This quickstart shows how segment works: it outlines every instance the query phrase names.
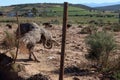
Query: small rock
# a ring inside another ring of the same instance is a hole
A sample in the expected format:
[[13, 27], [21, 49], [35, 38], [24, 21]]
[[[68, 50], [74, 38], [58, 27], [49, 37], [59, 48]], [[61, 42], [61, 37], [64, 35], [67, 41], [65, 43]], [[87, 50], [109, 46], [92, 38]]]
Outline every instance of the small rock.
[[103, 74], [99, 74], [98, 76], [99, 78], [103, 77]]
[[50, 57], [46, 57], [51, 60], [51, 59], [55, 59], [55, 57], [53, 56], [48, 56]]

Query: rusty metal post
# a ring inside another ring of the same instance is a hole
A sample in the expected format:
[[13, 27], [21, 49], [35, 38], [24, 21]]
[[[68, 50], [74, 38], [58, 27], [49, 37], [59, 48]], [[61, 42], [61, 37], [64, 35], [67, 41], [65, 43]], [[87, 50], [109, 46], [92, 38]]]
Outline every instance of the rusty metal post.
[[20, 32], [20, 26], [18, 16], [18, 12], [16, 12], [16, 16], [18, 27], [18, 31], [19, 29], [18, 34], [18, 40], [15, 41], [17, 41], [16, 50], [17, 48], [16, 53], [14, 60], [14, 64], [17, 58], [19, 46], [19, 42]]
[[67, 19], [67, 13], [68, 3], [66, 2], [64, 2], [64, 9], [63, 18], [63, 22], [62, 35], [62, 41], [61, 52], [61, 56], [60, 67], [59, 80], [63, 80], [64, 70], [64, 60], [65, 56], [64, 58], [65, 51], [65, 47], [66, 39], [66, 33]]

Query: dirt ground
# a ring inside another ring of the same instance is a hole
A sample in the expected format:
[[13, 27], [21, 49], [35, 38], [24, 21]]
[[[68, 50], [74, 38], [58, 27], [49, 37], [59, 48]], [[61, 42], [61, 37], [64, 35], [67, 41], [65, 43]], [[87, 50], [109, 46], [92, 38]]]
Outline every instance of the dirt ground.
[[[24, 71], [22, 71], [19, 75], [26, 78], [36, 74], [41, 73], [47, 75], [53, 80], [58, 80], [59, 76], [60, 57], [61, 47], [62, 29], [61, 25], [55, 25], [51, 28], [45, 28], [48, 30], [53, 34], [53, 38], [61, 45], [59, 46], [53, 46], [53, 48], [51, 49], [46, 49], [40, 44], [36, 44], [35, 49], [34, 47], [34, 52], [37, 57], [38, 58], [40, 62], [28, 61], [27, 62], [28, 56], [28, 54], [19, 54], [17, 59], [17, 63], [24, 65]], [[70, 67], [72, 66], [76, 66], [80, 69], [78, 74], [73, 71], [69, 71], [68, 69], [68, 73], [66, 70], [64, 77], [64, 80], [100, 80], [99, 77], [100, 74], [95, 73], [91, 69], [90, 74], [87, 72], [82, 70], [89, 68], [89, 64], [91, 64], [91, 61], [90, 61], [85, 58], [85, 54], [87, 54], [87, 50], [86, 47], [85, 42], [84, 40], [87, 35], [88, 34], [81, 34], [79, 33], [81, 29], [82, 28], [76, 27], [79, 25], [71, 25], [73, 26], [68, 29], [67, 28], [66, 41], [65, 59], [65, 70]], [[13, 24], [13, 27], [15, 28], [11, 29], [11, 30], [5, 27], [4, 28], [5, 24], [2, 24], [0, 28], [0, 40], [2, 40], [4, 35], [4, 30], [11, 32], [15, 31], [15, 30], [17, 26], [16, 24]], [[120, 37], [120, 33], [118, 32], [119, 33], [115, 33], [116, 40], [119, 42]], [[15, 50], [14, 51], [15, 53]]]

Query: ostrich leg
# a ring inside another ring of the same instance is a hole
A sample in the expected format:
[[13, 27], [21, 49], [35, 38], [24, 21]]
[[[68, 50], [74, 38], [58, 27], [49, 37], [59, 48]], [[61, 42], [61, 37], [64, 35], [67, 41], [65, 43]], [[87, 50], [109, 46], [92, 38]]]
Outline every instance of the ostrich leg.
[[33, 60], [32, 57], [33, 54], [34, 59], [36, 62], [40, 62], [36, 57], [34, 53], [33, 52], [34, 45], [30, 45], [28, 46], [29, 52], [29, 60]]

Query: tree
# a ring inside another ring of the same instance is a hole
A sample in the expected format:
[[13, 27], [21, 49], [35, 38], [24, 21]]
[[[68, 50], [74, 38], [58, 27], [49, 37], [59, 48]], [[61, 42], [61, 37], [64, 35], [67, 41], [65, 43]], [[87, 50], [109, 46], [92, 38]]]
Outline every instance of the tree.
[[35, 17], [36, 15], [37, 17], [37, 13], [38, 11], [34, 6], [31, 11]]

